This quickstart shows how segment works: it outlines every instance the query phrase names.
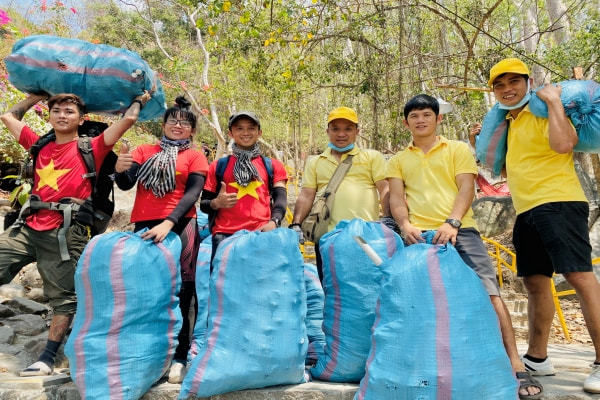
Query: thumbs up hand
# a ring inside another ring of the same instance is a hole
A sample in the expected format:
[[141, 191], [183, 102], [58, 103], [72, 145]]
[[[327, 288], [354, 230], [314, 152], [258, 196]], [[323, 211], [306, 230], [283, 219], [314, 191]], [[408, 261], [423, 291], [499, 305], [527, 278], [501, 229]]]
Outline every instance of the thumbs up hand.
[[115, 172], [119, 173], [123, 172], [129, 169], [133, 163], [133, 158], [129, 151], [129, 144], [124, 140], [121, 144], [117, 161], [115, 165]]
[[221, 182], [221, 186], [218, 194], [216, 198], [211, 201], [211, 206], [213, 209], [226, 208], [230, 208], [234, 206], [237, 202], [237, 193], [227, 193], [226, 186], [225, 182]]

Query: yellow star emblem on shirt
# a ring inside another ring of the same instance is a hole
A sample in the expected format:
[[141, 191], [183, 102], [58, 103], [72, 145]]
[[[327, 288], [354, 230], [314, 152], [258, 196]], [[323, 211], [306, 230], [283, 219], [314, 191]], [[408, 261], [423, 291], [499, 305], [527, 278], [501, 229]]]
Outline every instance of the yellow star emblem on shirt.
[[36, 169], [39, 179], [38, 183], [37, 190], [39, 190], [45, 186], [48, 186], [58, 192], [58, 186], [57, 179], [68, 172], [72, 169], [55, 169], [53, 160], [51, 159], [49, 163], [44, 167], [40, 169]]
[[248, 195], [258, 200], [259, 198], [258, 194], [256, 191], [256, 189], [264, 184], [259, 181], [255, 180], [251, 182], [245, 187], [240, 185], [236, 182], [229, 183], [230, 186], [234, 187], [238, 190], [237, 195], [237, 199], [240, 199], [245, 196]]

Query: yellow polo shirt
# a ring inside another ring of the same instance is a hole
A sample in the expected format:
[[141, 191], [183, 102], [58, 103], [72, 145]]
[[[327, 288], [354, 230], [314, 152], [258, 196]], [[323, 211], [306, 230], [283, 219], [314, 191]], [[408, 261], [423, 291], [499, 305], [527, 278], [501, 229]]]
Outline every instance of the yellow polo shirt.
[[506, 161], [507, 180], [516, 212], [520, 214], [544, 203], [563, 201], [587, 201], [584, 193], [574, 168], [573, 153], [560, 154], [551, 149], [549, 142], [548, 123], [547, 118], [535, 117], [527, 105], [514, 120], [508, 113], [509, 124]]
[[[342, 181], [336, 192], [333, 205], [332, 216], [328, 227], [328, 231], [332, 230], [340, 220], [358, 218], [368, 221], [375, 221], [379, 219], [379, 197], [375, 182], [385, 179], [386, 162], [382, 154], [376, 150], [366, 149], [360, 149], [356, 146], [350, 151], [342, 155], [342, 162], [350, 154], [354, 156], [351, 167]], [[307, 160], [303, 176], [302, 187], [317, 189], [317, 196], [324, 191], [339, 163], [331, 153], [331, 149], [327, 148], [324, 152]]]
[[[426, 154], [419, 148], [411, 144], [404, 150], [398, 153], [389, 160], [386, 174], [388, 178], [400, 178], [404, 183], [410, 223], [420, 230], [437, 230], [449, 216], [453, 208], [458, 191], [458, 187], [456, 183], [456, 175], [466, 173], [477, 175], [478, 171], [475, 160], [466, 143], [447, 139], [442, 136], [438, 136], [438, 141], [430, 151]], [[462, 228], [477, 227], [473, 215], [471, 207], [462, 218]]]

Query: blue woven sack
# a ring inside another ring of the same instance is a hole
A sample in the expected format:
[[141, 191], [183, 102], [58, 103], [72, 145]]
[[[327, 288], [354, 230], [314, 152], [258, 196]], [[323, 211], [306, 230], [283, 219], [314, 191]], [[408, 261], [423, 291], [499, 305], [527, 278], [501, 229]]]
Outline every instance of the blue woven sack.
[[379, 291], [380, 271], [358, 245], [354, 236], [359, 236], [368, 242], [381, 259], [387, 260], [403, 247], [402, 239], [397, 234], [379, 222], [368, 222], [358, 219], [340, 221], [334, 230], [324, 235], [320, 242], [320, 249], [323, 262], [323, 286], [325, 293], [324, 317], [323, 328], [326, 338], [326, 345], [323, 356], [319, 358], [317, 364], [310, 371], [311, 375], [318, 379], [337, 382], [358, 382], [364, 375], [366, 362], [370, 347], [370, 338], [371, 328], [375, 319], [375, 309]]
[[129, 106], [134, 98], [148, 90], [153, 96], [139, 113], [139, 121], [149, 120], [161, 116], [166, 109], [165, 98], [161, 83], [156, 74], [142, 58], [135, 52], [102, 44], [94, 44], [80, 40], [46, 35], [32, 35], [24, 38], [16, 42], [10, 55], [4, 59], [11, 83], [18, 89], [27, 93], [38, 93], [43, 91], [51, 95], [62, 93], [72, 93], [78, 95], [85, 102], [87, 111], [114, 114], [124, 112]]
[[65, 353], [69, 360], [71, 375], [76, 384], [82, 399], [138, 399], [162, 376], [169, 366], [178, 342], [177, 337], [182, 324], [182, 319], [177, 295], [181, 284], [179, 258], [182, 244], [177, 234], [171, 233], [159, 244], [140, 239], [141, 231], [137, 233], [113, 232], [96, 236], [89, 242], [79, 260], [75, 274], [75, 289], [78, 301], [72, 331], [65, 346]]
[[[561, 95], [561, 102], [565, 110], [565, 114], [569, 117], [576, 130], [579, 140], [573, 151], [593, 153], [600, 153], [600, 84], [590, 80], [569, 80], [560, 82], [562, 88]], [[499, 108], [499, 103], [496, 103], [484, 118], [481, 131], [477, 138], [476, 145], [477, 158], [493, 170], [494, 174], [499, 175], [505, 163], [507, 147], [507, 135], [508, 125], [505, 118], [508, 112]], [[535, 93], [539, 88], [532, 93], [529, 103], [530, 112], [539, 117], [548, 118], [548, 113], [547, 105]]]
[[[377, 307], [377, 317], [373, 328], [372, 343], [365, 374], [354, 399], [391, 400], [420, 399], [425, 400], [448, 399], [475, 399], [498, 400], [517, 399], [518, 385], [503, 345], [497, 317], [484, 286], [474, 271], [465, 264], [454, 247], [450, 245], [443, 246], [421, 243], [408, 246], [381, 267], [383, 275]], [[427, 238], [430, 244], [434, 232], [428, 232]]]
[[325, 342], [325, 336], [322, 329], [324, 300], [324, 293], [318, 275], [317, 267], [314, 264], [304, 263], [304, 274], [306, 290], [307, 304], [306, 326], [309, 343], [306, 364], [314, 364], [323, 353]]
[[193, 338], [188, 359], [192, 359], [197, 355], [204, 345], [207, 327], [209, 291], [210, 269], [210, 262], [212, 250], [212, 236], [210, 235], [201, 242], [199, 248], [196, 269], [195, 284], [198, 308], [193, 334]]
[[499, 103], [496, 103], [489, 112], [485, 115], [480, 133], [477, 137], [476, 144], [476, 152], [477, 158], [490, 168], [491, 168], [494, 174], [499, 176], [505, 163], [507, 148], [507, 136], [508, 124], [506, 117], [508, 111], [499, 108]]
[[202, 241], [206, 239], [211, 233], [210, 234], [208, 215], [205, 213], [201, 211], [199, 207], [196, 208], [197, 218], [196, 216], [200, 240]]
[[207, 397], [232, 391], [276, 385], [300, 383], [304, 381], [304, 369], [308, 343], [305, 324], [306, 302], [303, 261], [295, 232], [284, 227], [267, 232], [256, 232], [240, 231], [221, 242], [215, 256], [210, 282], [208, 325], [205, 344], [192, 362], [181, 388], [180, 399], [185, 399], [189, 396]]
[[[575, 128], [579, 139], [574, 151], [594, 153], [600, 153], [600, 84], [594, 81], [588, 80], [569, 80], [560, 82], [561, 88], [561, 102], [563, 105], [567, 116], [571, 121]], [[547, 106], [537, 95], [532, 95], [529, 105], [531, 111], [534, 115], [545, 118], [549, 117]]]

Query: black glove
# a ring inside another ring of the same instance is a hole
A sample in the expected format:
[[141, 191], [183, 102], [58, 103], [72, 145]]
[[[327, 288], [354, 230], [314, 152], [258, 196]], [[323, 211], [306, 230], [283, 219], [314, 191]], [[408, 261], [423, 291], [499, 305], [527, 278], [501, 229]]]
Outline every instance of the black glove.
[[288, 228], [294, 230], [298, 236], [298, 240], [300, 244], [304, 244], [305, 243], [305, 239], [301, 228], [301, 225], [297, 223], [295, 223], [288, 226]]
[[401, 233], [400, 229], [396, 222], [394, 218], [390, 216], [385, 216], [380, 218], [380, 222], [387, 227], [393, 231], [400, 235]]

